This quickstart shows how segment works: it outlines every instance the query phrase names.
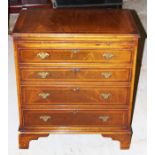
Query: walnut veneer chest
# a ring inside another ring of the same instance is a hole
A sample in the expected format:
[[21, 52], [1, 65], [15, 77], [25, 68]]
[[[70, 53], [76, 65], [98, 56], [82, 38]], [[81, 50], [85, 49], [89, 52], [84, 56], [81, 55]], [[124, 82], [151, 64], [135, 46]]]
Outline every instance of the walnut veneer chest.
[[63, 133], [100, 134], [105, 137], [110, 137], [115, 140], [120, 140], [121, 149], [129, 149], [132, 134], [131, 123], [132, 119], [133, 101], [135, 74], [136, 69], [137, 49], [139, 35], [133, 18], [129, 10], [79, 9], [52, 9], [42, 10], [22, 10], [13, 31], [14, 49], [16, 68], [16, 72], [18, 92], [20, 124], [19, 131], [19, 148], [28, 148], [30, 140], [37, 139], [53, 133]]

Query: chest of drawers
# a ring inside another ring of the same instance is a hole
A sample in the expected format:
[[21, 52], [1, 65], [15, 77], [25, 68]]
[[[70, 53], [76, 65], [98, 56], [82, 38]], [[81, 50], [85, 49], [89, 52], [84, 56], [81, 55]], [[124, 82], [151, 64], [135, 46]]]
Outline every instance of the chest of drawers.
[[137, 53], [138, 40], [139, 36], [134, 20], [129, 10], [114, 10], [92, 9], [62, 9], [50, 10], [22, 10], [13, 31], [14, 49], [18, 94], [18, 102], [20, 123], [19, 128], [19, 148], [28, 148], [30, 139], [32, 140], [47, 136], [53, 133], [63, 133], [100, 134], [105, 137], [109, 137], [120, 142], [121, 149], [129, 149], [132, 133], [131, 124], [132, 120], [133, 100]]

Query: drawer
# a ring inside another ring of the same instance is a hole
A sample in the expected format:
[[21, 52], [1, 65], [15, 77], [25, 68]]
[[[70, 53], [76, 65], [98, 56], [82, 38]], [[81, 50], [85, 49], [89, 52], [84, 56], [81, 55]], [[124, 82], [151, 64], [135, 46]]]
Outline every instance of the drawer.
[[46, 49], [44, 48], [51, 49], [104, 49], [102, 48], [111, 49], [118, 49], [116, 48], [123, 49], [133, 49], [134, 45], [135, 44], [133, 40], [129, 41], [131, 40], [109, 41], [111, 40], [105, 41], [107, 40], [101, 41], [92, 41], [90, 42], [86, 40], [82, 40], [81, 42], [76, 41], [72, 42], [67, 42], [66, 43], [65, 38], [63, 42], [53, 41], [16, 41], [18, 48], [32, 48], [39, 49], [37, 48]]
[[128, 101], [129, 93], [129, 88], [127, 87], [113, 87], [108, 86], [104, 87], [96, 86], [90, 86], [84, 85], [76, 86], [78, 85], [74, 86], [46, 86], [48, 87], [42, 86], [43, 87], [35, 86], [24, 86], [22, 87], [23, 101], [24, 104], [39, 105], [54, 105], [52, 104], [61, 105], [85, 105], [96, 104], [101, 105], [106, 104], [111, 105], [109, 104], [116, 105], [126, 105]]
[[51, 62], [55, 63], [60, 62], [58, 63], [72, 62], [76, 63], [80, 62], [85, 63], [89, 63], [93, 62], [98, 63], [130, 63], [132, 58], [132, 54], [131, 50], [113, 49], [98, 49], [100, 50], [94, 49], [21, 49], [18, 51], [19, 59], [20, 63], [51, 63]]
[[122, 82], [126, 82], [130, 81], [131, 73], [130, 69], [114, 69], [96, 68], [87, 68], [79, 67], [66, 68], [61, 67], [57, 68], [34, 68], [22, 68], [20, 69], [21, 75], [21, 80], [26, 81], [44, 81], [42, 82], [52, 81], [57, 82], [55, 81], [66, 82], [71, 82], [69, 81], [78, 82], [99, 81], [112, 81], [116, 82], [120, 81]]
[[125, 127], [127, 120], [127, 111], [119, 110], [96, 110], [98, 111], [92, 110], [68, 110], [64, 111], [54, 110], [23, 110], [23, 121], [24, 127], [42, 127], [63, 126], [94, 126], [113, 127]]

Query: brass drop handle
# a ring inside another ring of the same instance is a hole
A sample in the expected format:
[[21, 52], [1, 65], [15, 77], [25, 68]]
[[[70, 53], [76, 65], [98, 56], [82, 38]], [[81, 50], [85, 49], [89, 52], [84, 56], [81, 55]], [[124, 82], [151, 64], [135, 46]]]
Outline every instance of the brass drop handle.
[[43, 78], [43, 79], [48, 77], [49, 76], [49, 72], [38, 72], [38, 76], [41, 78]]
[[111, 94], [112, 93], [101, 93], [101, 97], [106, 100], [110, 98]]
[[111, 53], [105, 53], [102, 55], [104, 59], [109, 60], [115, 56]]
[[47, 115], [43, 115], [39, 117], [41, 118], [40, 119], [44, 121], [45, 122], [46, 122], [51, 119], [51, 116]]
[[47, 99], [50, 95], [50, 93], [40, 93], [37, 95], [43, 99]]
[[71, 53], [76, 54], [80, 52], [78, 49], [75, 49], [71, 50]]
[[103, 122], [107, 122], [110, 117], [108, 116], [99, 116], [99, 119]]
[[80, 71], [80, 68], [72, 68], [72, 70], [71, 68], [72, 72], [76, 73]]
[[77, 88], [73, 88], [74, 93], [75, 92], [77, 92], [81, 89]]
[[47, 59], [45, 58], [49, 57], [49, 53], [45, 52], [40, 52], [37, 54], [37, 58], [38, 57], [41, 59]]
[[110, 72], [102, 72], [101, 75], [105, 78], [107, 79], [111, 77], [112, 75], [112, 73]]

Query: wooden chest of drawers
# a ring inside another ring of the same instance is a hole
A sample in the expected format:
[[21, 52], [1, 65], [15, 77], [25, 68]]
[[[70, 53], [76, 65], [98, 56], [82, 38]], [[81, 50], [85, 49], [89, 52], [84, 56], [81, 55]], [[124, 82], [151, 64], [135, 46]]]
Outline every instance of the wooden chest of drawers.
[[28, 148], [29, 141], [41, 137], [47, 136], [51, 133], [94, 133], [100, 134], [105, 137], [110, 137], [115, 140], [119, 140], [121, 145], [121, 149], [129, 149], [132, 134], [131, 125], [132, 120], [133, 100], [137, 53], [138, 40], [139, 36], [134, 20], [129, 10], [114, 10], [92, 9], [62, 9], [50, 10], [22, 10], [13, 31], [14, 46], [15, 52], [16, 72], [18, 92], [20, 122], [19, 133], [19, 148]]

